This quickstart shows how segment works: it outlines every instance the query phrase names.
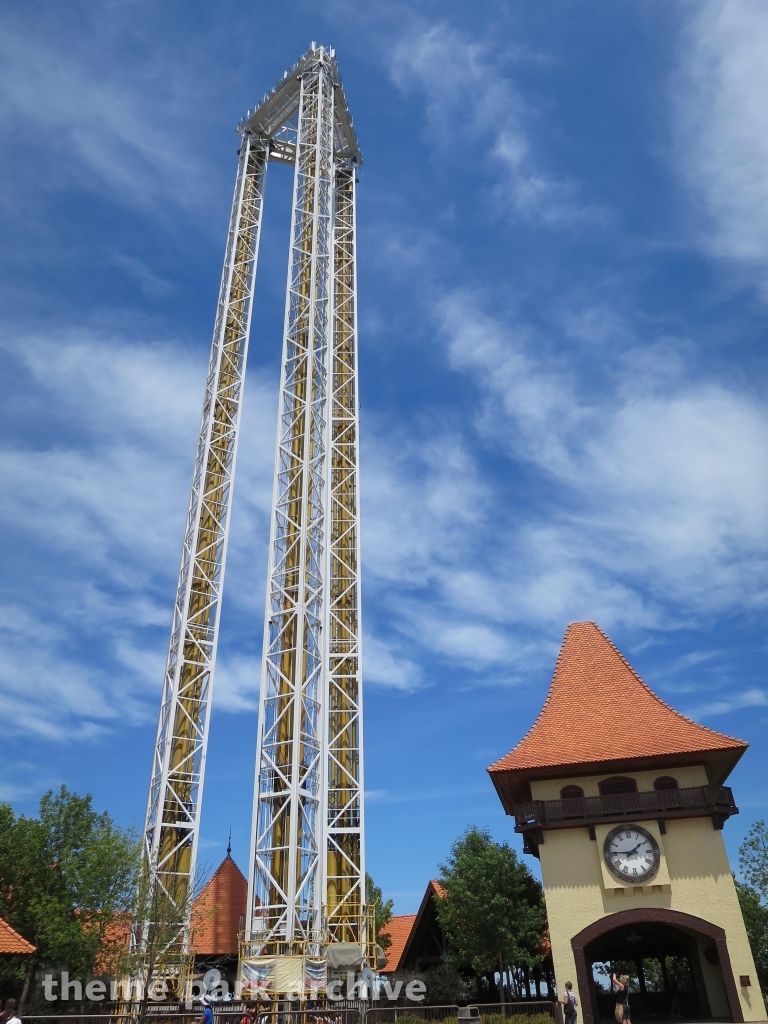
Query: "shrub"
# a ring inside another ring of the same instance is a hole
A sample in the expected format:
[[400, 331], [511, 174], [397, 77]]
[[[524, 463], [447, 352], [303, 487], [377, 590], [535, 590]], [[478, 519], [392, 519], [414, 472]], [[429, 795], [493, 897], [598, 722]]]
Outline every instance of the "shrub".
[[480, 1018], [480, 1024], [554, 1024], [555, 1020], [554, 1014], [544, 1013], [538, 1013], [530, 1015], [518, 1013], [510, 1015], [498, 1014], [483, 1014]]

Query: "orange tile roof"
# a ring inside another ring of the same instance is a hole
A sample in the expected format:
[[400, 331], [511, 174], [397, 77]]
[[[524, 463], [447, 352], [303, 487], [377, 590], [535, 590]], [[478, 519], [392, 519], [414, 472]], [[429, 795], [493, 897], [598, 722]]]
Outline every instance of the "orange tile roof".
[[[422, 918], [432, 904], [433, 897], [444, 898], [446, 894], [446, 889], [438, 880], [432, 879], [428, 884], [418, 912], [414, 915], [403, 915], [392, 918], [390, 923], [382, 931], [392, 937], [392, 945], [385, 950], [387, 957], [387, 965], [383, 969], [383, 973], [390, 973], [398, 970], [409, 956], [408, 951], [410, 946], [416, 937]], [[398, 922], [391, 931], [392, 922]]]
[[699, 725], [673, 709], [652, 692], [595, 622], [580, 622], [569, 625], [557, 661], [549, 693], [541, 713], [525, 737], [506, 755], [487, 769], [509, 813], [509, 797], [521, 798], [520, 779], [554, 775], [551, 769], [562, 769], [561, 775], [575, 774], [574, 769], [610, 770], [646, 759], [670, 759], [670, 763], [708, 763], [712, 782], [722, 782], [749, 744]]
[[[95, 970], [97, 974], [117, 975], [120, 970], [120, 965], [130, 941], [133, 921], [131, 914], [123, 912], [115, 915], [105, 928], [100, 949], [95, 962]], [[89, 923], [96, 923], [96, 917], [91, 917]]]
[[387, 960], [386, 966], [382, 969], [382, 973], [390, 973], [398, 970], [401, 958], [417, 917], [416, 913], [407, 915], [394, 915], [385, 927], [381, 930], [381, 934], [389, 936], [392, 943], [384, 950]]
[[0, 918], [0, 955], [27, 955], [35, 952], [36, 947], [30, 943], [12, 928], [4, 919]]
[[243, 929], [246, 911], [248, 882], [228, 853], [227, 856], [194, 902], [192, 913], [192, 949], [195, 954], [207, 955], [214, 954], [236, 954], [238, 950], [238, 932]]

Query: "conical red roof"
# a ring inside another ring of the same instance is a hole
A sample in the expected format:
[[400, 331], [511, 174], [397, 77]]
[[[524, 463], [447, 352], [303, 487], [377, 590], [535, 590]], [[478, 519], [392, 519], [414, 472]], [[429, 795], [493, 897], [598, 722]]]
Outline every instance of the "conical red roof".
[[229, 853], [194, 902], [192, 913], [192, 951], [199, 955], [221, 955], [238, 953], [238, 934], [243, 929], [246, 911], [248, 883]]
[[571, 623], [565, 635], [546, 702], [536, 722], [516, 747], [488, 769], [508, 812], [510, 799], [520, 802], [529, 798], [525, 793], [528, 779], [584, 774], [594, 771], [650, 767], [656, 764], [705, 764], [712, 782], [721, 784], [749, 744], [695, 723], [666, 704], [641, 679], [595, 622]]

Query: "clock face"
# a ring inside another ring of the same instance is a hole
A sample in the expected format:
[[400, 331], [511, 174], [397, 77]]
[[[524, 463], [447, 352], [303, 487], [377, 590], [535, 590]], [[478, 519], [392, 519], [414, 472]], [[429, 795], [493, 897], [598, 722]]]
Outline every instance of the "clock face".
[[622, 882], [642, 884], [656, 874], [660, 861], [660, 851], [657, 842], [649, 832], [639, 826], [629, 824], [614, 828], [607, 836], [604, 843], [604, 859], [611, 873]]

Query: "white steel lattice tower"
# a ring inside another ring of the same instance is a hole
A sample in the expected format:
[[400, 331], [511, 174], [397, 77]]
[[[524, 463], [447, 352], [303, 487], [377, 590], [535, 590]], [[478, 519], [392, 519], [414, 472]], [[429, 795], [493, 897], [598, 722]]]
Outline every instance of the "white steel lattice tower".
[[365, 942], [363, 912], [365, 900], [360, 629], [357, 351], [355, 249], [355, 165], [360, 158], [332, 53], [312, 49], [278, 91], [246, 123], [250, 126], [265, 124], [274, 106], [294, 142], [294, 186], [263, 651], [246, 940], [256, 955], [314, 948], [327, 940]]
[[172, 946], [186, 950], [235, 464], [267, 164], [272, 161], [294, 164], [294, 182], [259, 714], [246, 943], [250, 956], [319, 949], [326, 941], [371, 944], [365, 905], [361, 667], [355, 203], [355, 171], [361, 157], [332, 50], [313, 46], [238, 127], [242, 141], [177, 591], [145, 825], [145, 855], [158, 888], [177, 910], [178, 926]]

